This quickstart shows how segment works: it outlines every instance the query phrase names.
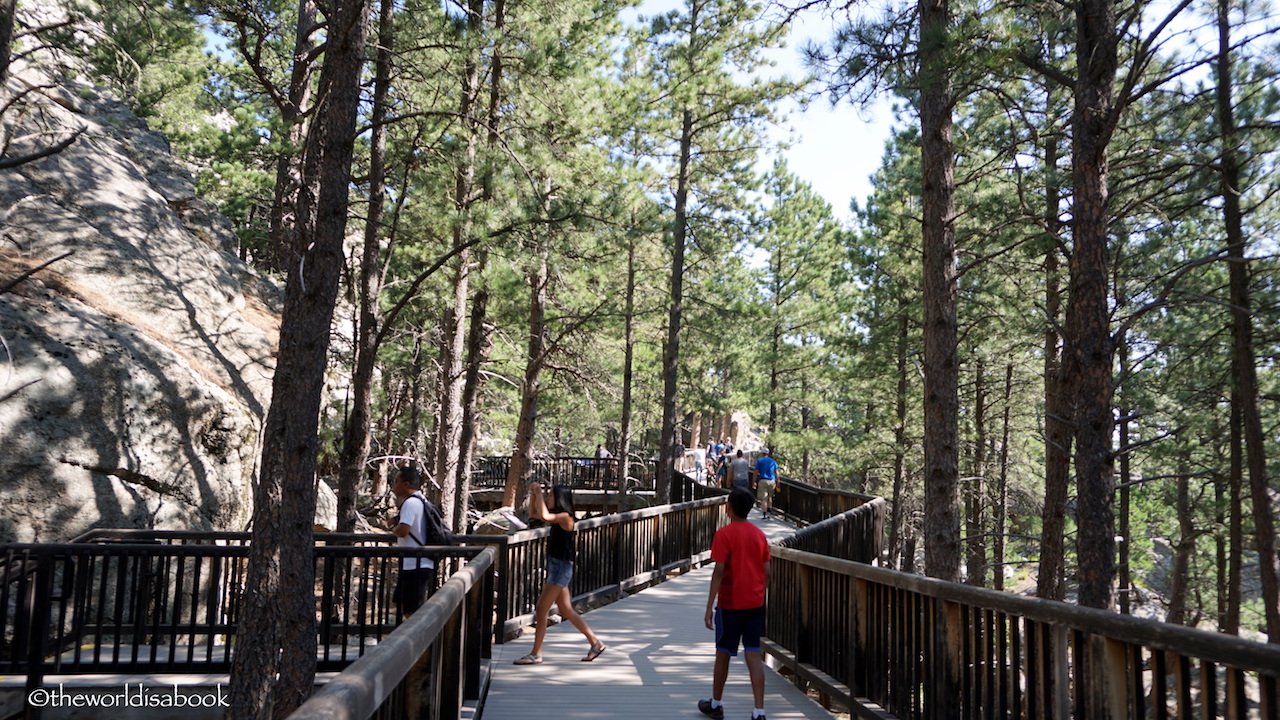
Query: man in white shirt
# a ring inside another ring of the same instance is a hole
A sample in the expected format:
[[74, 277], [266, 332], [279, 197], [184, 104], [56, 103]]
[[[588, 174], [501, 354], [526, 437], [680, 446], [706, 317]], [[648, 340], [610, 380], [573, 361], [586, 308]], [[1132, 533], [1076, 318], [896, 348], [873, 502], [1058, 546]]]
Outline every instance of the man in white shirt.
[[[426, 544], [426, 531], [425, 516], [427, 500], [421, 491], [421, 478], [413, 466], [401, 467], [392, 489], [400, 504], [399, 522], [392, 528], [399, 547], [420, 547]], [[422, 605], [434, 584], [436, 573], [434, 559], [423, 557], [404, 557], [393, 597], [401, 620], [406, 618]]]

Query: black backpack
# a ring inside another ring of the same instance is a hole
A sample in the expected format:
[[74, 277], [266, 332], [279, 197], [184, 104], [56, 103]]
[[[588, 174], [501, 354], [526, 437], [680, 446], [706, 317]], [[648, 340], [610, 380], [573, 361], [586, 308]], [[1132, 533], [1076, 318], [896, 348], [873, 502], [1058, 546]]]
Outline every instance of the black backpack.
[[440, 510], [433, 504], [420, 495], [411, 495], [409, 499], [418, 499], [424, 504], [423, 520], [426, 535], [425, 540], [418, 538], [410, 528], [410, 536], [421, 546], [455, 545], [456, 541], [453, 534], [445, 524]]

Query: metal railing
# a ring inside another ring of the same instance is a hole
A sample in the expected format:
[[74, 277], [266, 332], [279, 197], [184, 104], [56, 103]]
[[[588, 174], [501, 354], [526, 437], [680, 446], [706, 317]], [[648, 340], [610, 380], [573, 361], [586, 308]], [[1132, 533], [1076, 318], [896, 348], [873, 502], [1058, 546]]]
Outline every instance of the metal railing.
[[766, 651], [859, 715], [872, 718], [881, 709], [903, 720], [1122, 718], [1218, 718], [1271, 720], [1280, 716], [1280, 647], [1121, 614], [935, 580], [789, 548], [775, 547], [766, 628]]

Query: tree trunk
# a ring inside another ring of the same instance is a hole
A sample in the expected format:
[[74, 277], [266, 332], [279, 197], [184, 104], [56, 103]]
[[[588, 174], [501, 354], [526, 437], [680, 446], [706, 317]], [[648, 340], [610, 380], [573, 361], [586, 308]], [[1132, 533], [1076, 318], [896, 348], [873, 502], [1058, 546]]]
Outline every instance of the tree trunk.
[[890, 565], [896, 569], [903, 569], [901, 559], [904, 517], [907, 506], [905, 483], [905, 466], [907, 453], [908, 363], [908, 334], [909, 328], [908, 305], [905, 296], [900, 296], [898, 305], [899, 317], [899, 328], [896, 352], [897, 364], [897, 384], [895, 408], [897, 421], [894, 432], [895, 439], [894, 462], [894, 484], [889, 537]]
[[678, 410], [679, 337], [682, 317], [684, 266], [687, 226], [687, 208], [689, 188], [693, 125], [692, 111], [686, 109], [682, 113], [674, 223], [668, 325], [663, 357], [663, 414], [659, 447], [659, 462], [655, 496], [655, 503], [660, 504], [668, 502], [673, 474], [674, 448]]
[[1187, 602], [1189, 583], [1190, 562], [1195, 546], [1195, 539], [1189, 489], [1187, 449], [1183, 443], [1178, 443], [1178, 461], [1175, 508], [1179, 529], [1179, 540], [1174, 549], [1174, 563], [1171, 574], [1171, 588], [1167, 620], [1170, 624], [1185, 625], [1188, 619]]
[[1227, 242], [1233, 339], [1233, 395], [1240, 403], [1246, 464], [1255, 520], [1255, 539], [1259, 560], [1262, 595], [1269, 642], [1280, 643], [1280, 569], [1277, 564], [1274, 516], [1268, 483], [1264, 433], [1258, 402], [1259, 391], [1254, 353], [1248, 266], [1240, 200], [1240, 159], [1238, 133], [1234, 118], [1232, 64], [1229, 15], [1230, 3], [1218, 0], [1219, 53], [1217, 67], [1217, 95], [1222, 142], [1221, 174], [1224, 220]]
[[463, 395], [463, 417], [460, 447], [461, 457], [455, 482], [456, 493], [453, 516], [446, 519], [454, 531], [467, 532], [466, 513], [469, 505], [471, 470], [474, 460], [479, 411], [479, 398], [483, 383], [482, 368], [488, 362], [492, 346], [492, 334], [496, 327], [486, 319], [489, 293], [482, 289], [474, 298], [468, 338], [466, 372]]
[[1114, 430], [1113, 407], [1113, 355], [1108, 302], [1109, 260], [1109, 202], [1107, 149], [1115, 121], [1113, 97], [1117, 68], [1116, 0], [1082, 0], [1077, 6], [1077, 74], [1072, 122], [1074, 217], [1065, 360], [1076, 400], [1074, 417], [1080, 605], [1112, 609], [1115, 604], [1115, 533], [1112, 434]]
[[627, 508], [627, 493], [629, 486], [632, 412], [633, 376], [635, 333], [636, 239], [629, 238], [628, 249], [627, 276], [625, 307], [625, 324], [623, 388], [618, 454], [620, 463], [619, 474], [618, 511], [623, 513]]
[[783, 331], [780, 314], [781, 277], [784, 270], [782, 263], [782, 248], [776, 247], [770, 258], [770, 277], [773, 300], [770, 334], [769, 379], [769, 405], [768, 428], [772, 433], [779, 430], [778, 406], [777, 402], [781, 375], [780, 360]]
[[287, 100], [279, 108], [289, 150], [277, 158], [276, 179], [271, 210], [268, 219], [268, 257], [264, 258], [270, 267], [278, 272], [289, 273], [288, 261], [293, 255], [297, 234], [298, 195], [302, 181], [300, 173], [306, 153], [304, 143], [307, 133], [307, 125], [304, 119], [309, 116], [313, 69], [311, 55], [314, 50], [313, 38], [318, 26], [315, 0], [299, 0], [295, 39]]
[[518, 514], [525, 515], [529, 480], [533, 473], [534, 461], [534, 441], [537, 425], [537, 410], [541, 376], [546, 362], [546, 313], [547, 287], [549, 279], [548, 264], [549, 248], [543, 247], [537, 269], [530, 274], [529, 337], [524, 381], [521, 393], [521, 403], [512, 457], [504, 491], [503, 505], [517, 508]]
[[966, 551], [967, 585], [986, 586], [986, 549], [983, 536], [986, 504], [987, 441], [986, 414], [987, 398], [985, 361], [979, 359], [976, 363], [975, 401], [974, 418], [975, 439], [973, 446], [973, 474], [969, 481], [966, 496], [968, 500]]
[[994, 499], [993, 538], [993, 590], [1004, 591], [1004, 570], [1007, 524], [1008, 501], [1009, 449], [1011, 433], [1012, 394], [1014, 375], [1014, 365], [1010, 362], [1006, 367], [1006, 377], [1003, 400], [1004, 405], [998, 481]]
[[959, 581], [961, 560], [959, 491], [958, 374], [956, 306], [957, 283], [954, 220], [954, 159], [951, 112], [952, 101], [948, 43], [950, 18], [948, 0], [920, 0], [920, 112], [922, 157], [924, 349], [925, 575], [949, 581]]
[[1229, 553], [1227, 587], [1227, 606], [1222, 631], [1229, 634], [1239, 635], [1241, 620], [1244, 532], [1243, 527], [1243, 490], [1244, 460], [1242, 411], [1237, 389], [1233, 380], [1231, 394], [1230, 425], [1230, 464], [1228, 482], [1230, 520], [1228, 531]]
[[16, 21], [16, 0], [0, 0], [0, 100], [5, 96], [4, 90], [8, 75], [8, 69], [10, 64], [12, 43]]
[[[465, 384], [464, 363], [467, 309], [471, 268], [471, 253], [468, 247], [472, 227], [470, 215], [472, 193], [475, 185], [475, 171], [479, 126], [474, 116], [479, 100], [479, 64], [472, 48], [464, 73], [459, 112], [465, 143], [459, 169], [455, 176], [454, 207], [460, 218], [453, 227], [453, 246], [457, 254], [453, 284], [453, 297], [444, 338], [437, 429], [436, 479], [440, 486], [440, 510], [446, 519], [454, 515], [458, 468], [462, 453], [461, 444], [463, 406], [462, 399]], [[483, 20], [483, 0], [468, 0], [467, 42], [477, 43]]]
[[[1122, 614], [1130, 614], [1132, 610], [1131, 603], [1133, 588], [1130, 568], [1131, 536], [1131, 488], [1128, 484], [1131, 478], [1131, 455], [1128, 451], [1130, 439], [1130, 422], [1126, 419], [1121, 419], [1118, 429], [1118, 440], [1121, 451], [1119, 458], [1119, 477], [1121, 482], [1118, 527], [1120, 542], [1118, 550], [1119, 558], [1119, 594], [1118, 598], [1119, 610]], [[1129, 377], [1129, 349], [1126, 337], [1122, 334], [1117, 340], [1118, 372], [1122, 382], [1118, 396], [1120, 418], [1127, 418], [1129, 413], [1124, 396], [1124, 383]], [[1121, 286], [1118, 280], [1116, 286]], [[1124, 304], [1118, 300], [1117, 304]]]
[[370, 447], [371, 417], [380, 317], [381, 274], [379, 260], [386, 195], [386, 136], [387, 98], [390, 86], [391, 61], [394, 43], [394, 0], [381, 0], [380, 12], [370, 142], [369, 195], [359, 274], [359, 318], [356, 329], [351, 408], [345, 425], [339, 459], [339, 487], [337, 497], [337, 531], [353, 532], [356, 526], [359, 489], [363, 481]]
[[322, 105], [316, 117], [305, 165], [299, 229], [302, 241], [287, 284], [271, 404], [264, 427], [262, 461], [255, 496], [254, 526], [246, 576], [248, 581], [233, 654], [230, 716], [239, 719], [283, 717], [301, 704], [313, 689], [317, 641], [314, 597], [313, 536], [318, 425], [332, 318], [342, 266], [350, 179], [367, 20], [364, 3], [335, 0], [320, 83]]
[[[1062, 361], [1061, 339], [1057, 329], [1061, 320], [1062, 295], [1060, 285], [1059, 235], [1061, 228], [1059, 217], [1060, 191], [1051, 173], [1045, 187], [1045, 211], [1044, 220], [1046, 237], [1045, 274], [1045, 298], [1046, 316], [1043, 354], [1045, 410], [1044, 415], [1045, 449], [1045, 497], [1042, 515], [1042, 530], [1039, 567], [1037, 578], [1037, 596], [1044, 599], [1062, 600], [1065, 596], [1065, 551], [1064, 538], [1070, 479], [1070, 457], [1073, 434], [1070, 419], [1073, 413], [1069, 383]], [[1045, 147], [1045, 167], [1056, 168], [1058, 159], [1058, 145], [1050, 136]]]

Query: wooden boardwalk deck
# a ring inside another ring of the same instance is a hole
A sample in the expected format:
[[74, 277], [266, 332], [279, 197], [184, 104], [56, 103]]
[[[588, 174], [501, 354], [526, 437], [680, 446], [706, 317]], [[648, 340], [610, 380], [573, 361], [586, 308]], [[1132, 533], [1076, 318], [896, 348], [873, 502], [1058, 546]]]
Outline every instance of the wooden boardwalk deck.
[[[609, 648], [592, 664], [579, 661], [589, 648], [586, 641], [568, 621], [549, 628], [543, 651], [543, 664], [518, 667], [510, 663], [532, 649], [532, 631], [510, 643], [494, 647], [494, 664], [491, 684], [482, 716], [483, 720], [561, 720], [615, 718], [703, 718], [696, 701], [710, 697], [714, 654], [713, 633], [702, 624], [711, 571], [708, 565], [582, 616]], [[830, 720], [833, 716], [786, 680], [770, 670], [766, 673], [766, 710], [770, 720]], [[749, 720], [753, 703], [746, 668], [739, 655], [732, 664], [724, 699], [727, 720]], [[758, 520], [758, 510], [751, 517], [772, 539], [795, 529], [775, 520]]]

